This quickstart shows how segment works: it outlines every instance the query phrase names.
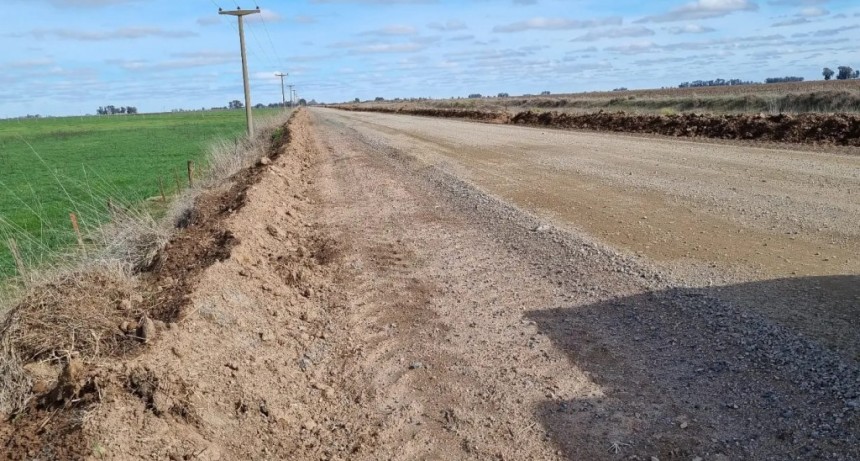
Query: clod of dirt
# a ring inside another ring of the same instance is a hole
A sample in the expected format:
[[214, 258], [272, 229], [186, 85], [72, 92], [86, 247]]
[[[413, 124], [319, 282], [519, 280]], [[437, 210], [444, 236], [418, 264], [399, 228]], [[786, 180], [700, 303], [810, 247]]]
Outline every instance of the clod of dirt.
[[157, 330], [153, 321], [149, 317], [144, 315], [140, 320], [138, 326], [137, 331], [137, 335], [140, 340], [145, 344], [149, 342], [155, 338], [157, 334]]
[[84, 364], [77, 358], [70, 358], [64, 367], [58, 378], [56, 386], [47, 398], [46, 403], [50, 405], [57, 405], [75, 398], [81, 390], [84, 372]]

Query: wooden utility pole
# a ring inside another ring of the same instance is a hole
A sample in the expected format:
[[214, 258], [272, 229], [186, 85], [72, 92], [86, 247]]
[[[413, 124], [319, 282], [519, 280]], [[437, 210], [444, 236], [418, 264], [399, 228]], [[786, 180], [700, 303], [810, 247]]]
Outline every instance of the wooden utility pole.
[[290, 107], [293, 107], [294, 105], [294, 100], [293, 96], [294, 92], [293, 89], [294, 85], [288, 85], [290, 92], [291, 97], [290, 100]]
[[282, 105], [285, 110], [286, 110], [286, 101], [285, 97], [284, 78], [289, 75], [287, 74], [280, 72], [282, 73], [276, 73], [275, 75], [279, 77], [280, 77], [281, 81], [282, 97]]
[[259, 7], [254, 10], [243, 10], [237, 6], [237, 10], [223, 10], [219, 7], [219, 14], [236, 16], [238, 20], [238, 27], [240, 42], [242, 64], [244, 89], [247, 131], [250, 137], [253, 133], [253, 128], [252, 111], [250, 91], [245, 42], [244, 35], [244, 24], [243, 17], [247, 15], [260, 13]]

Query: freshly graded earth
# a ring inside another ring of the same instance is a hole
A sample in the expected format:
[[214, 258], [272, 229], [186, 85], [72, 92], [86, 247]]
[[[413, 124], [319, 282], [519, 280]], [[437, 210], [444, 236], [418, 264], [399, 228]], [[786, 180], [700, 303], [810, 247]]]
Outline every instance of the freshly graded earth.
[[[394, 115], [302, 109], [290, 124], [291, 142], [243, 195], [244, 203], [219, 223], [232, 238], [226, 255], [206, 269], [192, 287], [184, 313], [136, 356], [102, 366], [99, 404], [80, 414], [78, 448], [93, 459], [566, 459], [713, 460], [860, 459], [860, 257], [860, 156], [602, 134], [566, 132]], [[16, 443], [13, 459], [51, 459], [51, 442], [35, 444], [10, 422], [0, 433]], [[60, 422], [48, 419], [39, 430], [61, 434]]]

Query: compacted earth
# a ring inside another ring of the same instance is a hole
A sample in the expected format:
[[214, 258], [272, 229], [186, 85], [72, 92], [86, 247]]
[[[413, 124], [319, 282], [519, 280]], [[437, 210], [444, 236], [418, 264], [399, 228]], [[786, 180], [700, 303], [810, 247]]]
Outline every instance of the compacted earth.
[[60, 407], [42, 398], [0, 424], [1, 450], [8, 459], [564, 459], [713, 460], [860, 459], [860, 263], [859, 259], [860, 159], [857, 155], [568, 132], [391, 115], [314, 109], [298, 111], [289, 124], [289, 144], [258, 166], [239, 194], [213, 195], [227, 200], [213, 221], [193, 219], [165, 251], [164, 264], [194, 263], [179, 248], [195, 248], [192, 238], [213, 242], [218, 250], [184, 280], [178, 267], [131, 299], [163, 314], [135, 352], [81, 364], [81, 377], [67, 364], [58, 378], [33, 390], [62, 396]]

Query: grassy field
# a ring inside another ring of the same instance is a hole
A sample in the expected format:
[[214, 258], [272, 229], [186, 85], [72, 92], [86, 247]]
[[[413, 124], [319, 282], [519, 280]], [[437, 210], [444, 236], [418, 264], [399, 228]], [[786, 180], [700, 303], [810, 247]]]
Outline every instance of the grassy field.
[[730, 113], [836, 113], [860, 113], [860, 80], [827, 81], [711, 87], [654, 89], [525, 96], [427, 100], [418, 101], [414, 100], [375, 102], [366, 102], [361, 105], [389, 107], [470, 109], [513, 113], [527, 110], [581, 113], [600, 110], [666, 114], [687, 112], [725, 114]]
[[220, 111], [102, 117], [72, 117], [0, 121], [0, 279], [15, 272], [8, 239], [14, 238], [28, 264], [37, 266], [49, 258], [52, 252], [74, 243], [76, 239], [71, 229], [69, 213], [77, 213], [83, 227], [93, 227], [106, 218], [107, 213], [94, 210], [107, 210], [108, 200], [116, 204], [136, 203], [159, 194], [159, 178], [163, 179], [168, 195], [176, 190], [176, 176], [185, 184], [186, 161], [202, 162], [208, 144], [219, 138], [234, 138], [244, 132], [244, 111]]

